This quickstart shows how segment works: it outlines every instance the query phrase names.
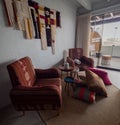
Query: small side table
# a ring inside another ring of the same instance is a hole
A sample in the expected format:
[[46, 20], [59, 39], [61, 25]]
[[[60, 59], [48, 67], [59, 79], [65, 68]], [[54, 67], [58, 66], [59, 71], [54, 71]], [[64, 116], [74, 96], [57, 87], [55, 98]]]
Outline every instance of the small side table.
[[67, 91], [67, 95], [69, 95], [69, 85], [74, 83], [74, 78], [67, 76], [69, 77], [65, 77], [64, 79], [65, 85], [65, 91]]
[[70, 66], [68, 67], [70, 68], [66, 68], [62, 65], [60, 65], [59, 68], [61, 71], [61, 79], [62, 77], [63, 72], [66, 72], [67, 74], [68, 77], [70, 72], [71, 73], [74, 69], [74, 67]]

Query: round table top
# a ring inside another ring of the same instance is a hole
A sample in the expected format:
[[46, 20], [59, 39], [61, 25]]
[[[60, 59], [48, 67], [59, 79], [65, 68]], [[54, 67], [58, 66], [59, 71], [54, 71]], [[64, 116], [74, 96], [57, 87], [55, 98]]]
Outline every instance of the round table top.
[[74, 78], [70, 77], [65, 77], [64, 80], [65, 82], [70, 83], [74, 83]]
[[62, 65], [60, 65], [59, 68], [61, 71], [69, 72], [75, 69], [73, 68], [75, 67], [69, 66], [69, 68], [66, 68]]

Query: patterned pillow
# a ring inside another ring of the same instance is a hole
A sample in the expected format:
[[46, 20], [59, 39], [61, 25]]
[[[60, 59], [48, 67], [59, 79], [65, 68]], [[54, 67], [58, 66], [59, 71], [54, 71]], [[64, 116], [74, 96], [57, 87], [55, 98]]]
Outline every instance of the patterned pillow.
[[87, 102], [91, 103], [95, 102], [95, 92], [90, 91], [88, 88], [84, 87], [77, 87], [77, 88], [74, 93], [74, 97], [78, 99], [80, 99]]
[[106, 71], [95, 68], [90, 68], [88, 69], [95, 73], [100, 77], [101, 77], [105, 85], [112, 85], [112, 84], [108, 76], [108, 73]]
[[86, 70], [86, 78], [88, 86], [90, 90], [95, 92], [100, 95], [102, 95], [106, 97], [107, 97], [107, 91], [103, 81], [98, 75], [93, 72], [89, 70]]
[[81, 64], [81, 61], [78, 59], [74, 59], [74, 62], [79, 65]]

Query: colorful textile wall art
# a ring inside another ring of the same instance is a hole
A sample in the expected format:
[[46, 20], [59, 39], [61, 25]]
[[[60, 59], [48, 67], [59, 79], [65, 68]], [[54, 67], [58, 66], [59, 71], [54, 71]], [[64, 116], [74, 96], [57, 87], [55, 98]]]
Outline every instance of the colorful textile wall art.
[[41, 49], [43, 50], [47, 50], [47, 47], [51, 47], [52, 49], [52, 53], [55, 54], [55, 41], [56, 31], [56, 27], [61, 27], [61, 17], [60, 12], [53, 9], [51, 9], [45, 6], [43, 6], [36, 2], [32, 0], [4, 0], [4, 5], [7, 17], [8, 22], [8, 26], [13, 27], [24, 32], [25, 34], [26, 39], [40, 39], [41, 45]]

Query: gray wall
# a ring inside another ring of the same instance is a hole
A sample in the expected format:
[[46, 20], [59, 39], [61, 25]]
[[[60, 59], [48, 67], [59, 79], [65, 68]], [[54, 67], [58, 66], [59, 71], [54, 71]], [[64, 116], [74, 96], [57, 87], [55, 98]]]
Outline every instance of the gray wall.
[[61, 12], [61, 20], [62, 28], [57, 28], [56, 39], [55, 47], [56, 51], [55, 55], [53, 55], [51, 51], [51, 47], [47, 48], [49, 49], [45, 51], [41, 50], [41, 47], [40, 40], [38, 39], [29, 40], [25, 39], [22, 32], [6, 26], [7, 23], [5, 14], [2, 1], [0, 1], [0, 108], [4, 107], [5, 106], [10, 103], [9, 93], [11, 86], [10, 81], [6, 67], [7, 65], [17, 59], [25, 56], [29, 56], [32, 60], [33, 64], [36, 68], [48, 68], [53, 66], [60, 61], [63, 57], [63, 50], [68, 50], [68, 48], [74, 47], [75, 34], [76, 16], [76, 11], [77, 7], [72, 1], [64, 0], [35, 0], [38, 2], [42, 5], [52, 8]]

